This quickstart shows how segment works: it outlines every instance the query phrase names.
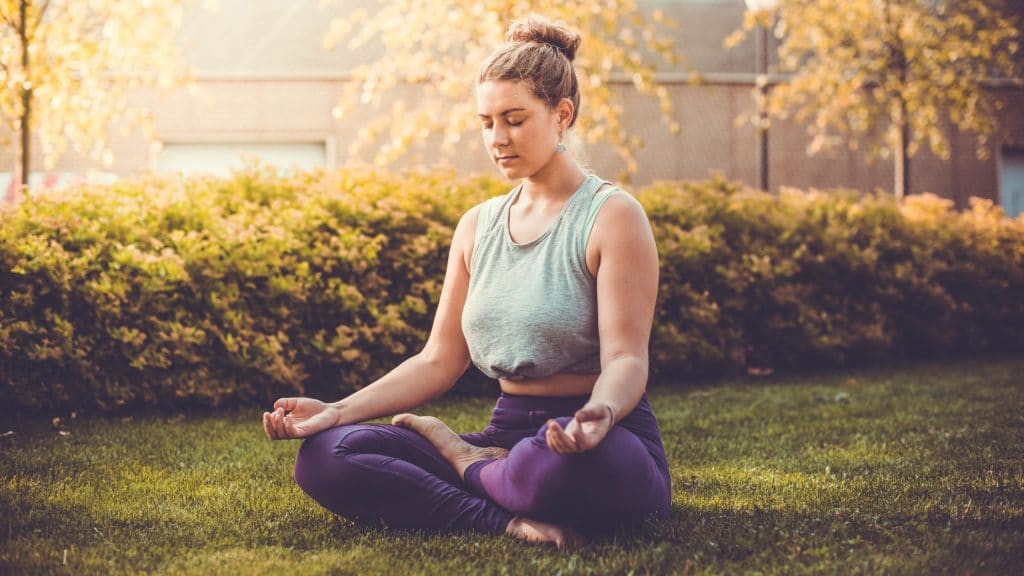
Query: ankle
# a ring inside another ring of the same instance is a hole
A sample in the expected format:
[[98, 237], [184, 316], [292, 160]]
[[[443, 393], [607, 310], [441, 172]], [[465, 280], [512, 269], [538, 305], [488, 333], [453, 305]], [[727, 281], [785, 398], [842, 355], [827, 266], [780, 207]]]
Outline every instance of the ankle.
[[507, 525], [505, 530], [505, 534], [512, 536], [516, 536], [520, 534], [522, 530], [522, 524], [523, 522], [521, 518], [516, 516], [511, 519]]

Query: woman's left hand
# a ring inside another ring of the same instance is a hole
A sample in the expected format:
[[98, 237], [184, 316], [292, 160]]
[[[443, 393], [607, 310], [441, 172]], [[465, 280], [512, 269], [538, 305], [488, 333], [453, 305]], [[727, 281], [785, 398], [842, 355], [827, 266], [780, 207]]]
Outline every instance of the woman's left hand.
[[549, 447], [558, 454], [567, 454], [584, 452], [597, 446], [609, 432], [613, 424], [612, 410], [607, 404], [596, 402], [589, 402], [574, 414], [573, 418], [564, 429], [554, 419], [548, 422], [546, 433], [546, 440]]

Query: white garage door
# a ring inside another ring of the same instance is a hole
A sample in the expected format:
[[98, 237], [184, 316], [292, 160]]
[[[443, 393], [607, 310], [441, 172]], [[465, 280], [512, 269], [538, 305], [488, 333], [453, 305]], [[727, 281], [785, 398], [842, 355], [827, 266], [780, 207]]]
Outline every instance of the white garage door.
[[255, 158], [284, 170], [304, 170], [326, 166], [326, 145], [322, 142], [311, 142], [307, 143], [164, 143], [155, 167], [158, 172], [180, 172], [185, 174], [206, 173], [226, 176], [234, 169], [240, 168], [244, 163], [246, 158]]

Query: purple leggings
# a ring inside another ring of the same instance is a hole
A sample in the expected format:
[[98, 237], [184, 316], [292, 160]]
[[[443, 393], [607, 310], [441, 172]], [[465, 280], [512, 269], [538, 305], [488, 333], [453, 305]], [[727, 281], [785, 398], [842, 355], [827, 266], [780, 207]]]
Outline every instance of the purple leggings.
[[485, 431], [460, 436], [469, 443], [483, 447], [497, 446], [510, 450], [507, 458], [477, 461], [467, 469], [464, 482], [428, 441], [413, 430], [387, 425], [363, 424], [333, 427], [307, 439], [299, 451], [294, 475], [300, 487], [326, 509], [359, 522], [382, 522], [391, 528], [502, 533], [514, 515], [569, 526], [585, 533], [599, 533], [637, 524], [647, 518], [667, 513], [670, 503], [670, 474], [658, 427], [646, 396], [594, 449], [580, 454], [558, 455], [546, 446], [544, 424], [554, 417], [564, 428], [573, 413], [589, 400], [587, 396], [552, 398], [501, 394]]

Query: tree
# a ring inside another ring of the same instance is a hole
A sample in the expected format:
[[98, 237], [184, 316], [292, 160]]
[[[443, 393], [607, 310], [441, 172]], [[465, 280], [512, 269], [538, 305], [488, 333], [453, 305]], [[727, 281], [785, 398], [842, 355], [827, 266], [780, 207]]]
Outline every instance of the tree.
[[185, 77], [185, 70], [176, 45], [176, 32], [181, 24], [184, 5], [192, 0], [0, 0], [0, 108], [7, 134], [17, 134], [20, 182], [27, 186], [31, 165], [30, 143], [33, 132], [37, 132], [48, 168], [70, 147], [108, 165], [113, 159], [106, 143], [107, 129], [114, 121], [126, 120], [141, 127], [147, 136], [151, 138], [151, 121], [147, 109], [128, 106], [128, 91], [139, 88], [168, 88], [179, 85]]
[[[472, 90], [478, 67], [488, 54], [499, 45], [509, 22], [532, 11], [566, 22], [581, 32], [584, 40], [575, 63], [584, 97], [579, 125], [586, 141], [609, 141], [626, 163], [628, 173], [636, 170], [634, 151], [640, 144], [638, 137], [627, 135], [622, 125], [622, 103], [608, 82], [617, 74], [629, 79], [635, 88], [659, 98], [663, 119], [674, 134], [680, 128], [669, 116], [672, 110], [668, 90], [655, 82], [653, 58], [672, 64], [676, 62], [672, 39], [663, 32], [675, 25], [658, 9], [644, 16], [633, 0], [553, 3], [536, 0], [488, 0], [479, 2], [378, 0], [372, 9], [346, 2], [345, 15], [333, 19], [324, 45], [331, 49], [344, 41], [353, 50], [377, 41], [382, 49], [378, 58], [353, 70], [353, 79], [333, 113], [339, 119], [356, 111], [371, 118], [350, 145], [349, 153], [356, 156], [368, 147], [377, 146], [375, 161], [385, 165], [405, 155], [412, 144], [433, 135], [441, 135], [441, 150], [449, 154], [477, 122]], [[415, 102], [398, 94], [400, 88], [415, 85]]]
[[[870, 143], [869, 158], [893, 156], [895, 171], [894, 194], [900, 198], [908, 191], [910, 179], [909, 160], [925, 145], [940, 158], [948, 159], [950, 153], [946, 122], [978, 136], [977, 155], [985, 158], [989, 138], [996, 129], [996, 112], [1002, 104], [986, 84], [993, 76], [1017, 77], [1021, 34], [1018, 21], [1005, 12], [1003, 0], [781, 0], [777, 13], [776, 31], [782, 35], [778, 50], [778, 72], [793, 74], [789, 80], [772, 87], [766, 102], [769, 115], [807, 123], [812, 139], [807, 151], [812, 154], [846, 140], [856, 150], [860, 136]], [[767, 24], [772, 15], [747, 13], [742, 29], [727, 40], [727, 46], [735, 45], [759, 23]]]

